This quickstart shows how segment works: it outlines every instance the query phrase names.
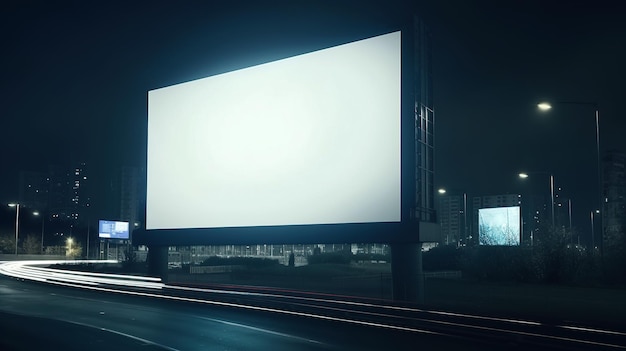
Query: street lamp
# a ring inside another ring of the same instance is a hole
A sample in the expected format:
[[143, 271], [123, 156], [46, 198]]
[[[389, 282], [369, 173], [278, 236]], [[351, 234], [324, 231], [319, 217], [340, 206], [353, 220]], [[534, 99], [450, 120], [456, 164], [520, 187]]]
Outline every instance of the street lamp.
[[[463, 192], [463, 238], [465, 245], [467, 242], [467, 193]], [[444, 196], [447, 192], [445, 188], [438, 188], [438, 193]]]
[[540, 110], [545, 111], [550, 110], [552, 108], [551, 104], [546, 102], [542, 102], [537, 105]]
[[[556, 104], [580, 105], [591, 106], [594, 110], [595, 119], [596, 141], [597, 171], [598, 193], [598, 209], [602, 209], [602, 189], [601, 170], [600, 147], [600, 141], [599, 118], [599, 104], [595, 102], [588, 102], [566, 101], [560, 101]], [[541, 102], [536, 106], [542, 111], [547, 111], [551, 109], [552, 105], [548, 102]], [[603, 230], [603, 224], [601, 220], [601, 226]]]
[[18, 251], [18, 243], [19, 223], [19, 214], [20, 204], [18, 203], [9, 203], [8, 206], [11, 207], [15, 207], [16, 209], [15, 231], [15, 254], [17, 257]]
[[72, 247], [73, 239], [71, 237], [66, 240], [66, 241], [68, 248], [68, 253], [65, 255], [71, 257], [72, 253]]
[[554, 197], [554, 178], [552, 174], [547, 172], [534, 172], [530, 173], [519, 173], [518, 176], [523, 179], [529, 178], [529, 174], [545, 174], [549, 175], [550, 183], [550, 189], [551, 207], [552, 227], [556, 226], [555, 225], [555, 215], [554, 202], [555, 204]]

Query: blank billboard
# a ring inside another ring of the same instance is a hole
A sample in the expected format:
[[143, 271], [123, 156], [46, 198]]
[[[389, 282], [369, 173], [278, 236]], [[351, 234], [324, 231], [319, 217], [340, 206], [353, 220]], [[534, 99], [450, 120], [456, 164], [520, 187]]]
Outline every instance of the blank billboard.
[[506, 245], [511, 246], [520, 244], [521, 223], [520, 210], [519, 206], [508, 207], [486, 208], [479, 209], [479, 245]]
[[148, 91], [148, 135], [146, 229], [216, 228], [328, 224], [401, 222], [401, 35], [399, 31], [289, 58], [159, 89]]

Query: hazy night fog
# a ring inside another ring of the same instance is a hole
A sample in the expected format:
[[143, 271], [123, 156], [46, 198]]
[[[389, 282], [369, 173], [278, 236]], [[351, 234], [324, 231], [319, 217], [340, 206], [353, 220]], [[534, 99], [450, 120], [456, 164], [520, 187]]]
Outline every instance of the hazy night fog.
[[2, 10], [1, 104], [2, 110], [0, 147], [3, 151], [0, 200], [7, 203], [17, 198], [19, 170], [45, 171], [49, 165], [87, 162], [94, 186], [93, 206], [107, 214], [107, 188], [120, 166], [145, 167], [148, 90], [166, 86], [345, 42], [354, 36], [374, 35], [388, 30], [394, 19], [412, 12], [422, 17], [432, 32], [434, 64], [433, 69], [436, 122], [436, 184], [475, 196], [525, 192], [531, 186], [534, 192], [548, 191], [546, 179], [524, 184], [515, 176], [521, 171], [549, 171], [555, 175], [556, 185], [572, 198], [576, 223], [586, 226], [589, 211], [595, 207], [597, 189], [594, 109], [589, 106], [555, 105], [548, 114], [537, 111], [537, 101], [586, 101], [599, 103], [601, 151], [617, 148], [626, 152], [624, 120], [619, 105], [624, 95], [625, 27], [616, 5], [601, 1], [576, 1], [564, 6], [557, 2], [533, 1], [500, 2], [496, 1], [378, 1], [302, 3], [274, 2], [264, 5], [246, 1], [233, 3], [173, 2], [160, 1], [141, 4], [84, 3], [65, 1], [57, 3], [13, 2]]

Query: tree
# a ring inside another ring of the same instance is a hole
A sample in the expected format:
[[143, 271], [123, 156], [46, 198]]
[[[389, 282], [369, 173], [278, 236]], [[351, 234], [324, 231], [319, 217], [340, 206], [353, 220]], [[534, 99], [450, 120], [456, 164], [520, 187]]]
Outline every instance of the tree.
[[539, 229], [533, 249], [534, 258], [540, 269], [540, 280], [550, 283], [577, 282], [581, 282], [591, 279], [592, 275], [596, 274], [596, 269], [594, 261], [594, 252], [590, 251], [586, 252], [577, 246], [570, 243], [574, 233], [566, 228], [550, 227], [546, 226]]
[[496, 229], [491, 226], [484, 223], [481, 223], [479, 227], [479, 244], [482, 245], [498, 245], [497, 238], [495, 233]]
[[4, 235], [0, 235], [0, 253], [9, 254], [11, 254], [15, 252], [15, 239], [14, 234], [2, 234]]
[[41, 251], [41, 238], [36, 235], [28, 235], [24, 241], [22, 245], [22, 248], [25, 254], [39, 254]]

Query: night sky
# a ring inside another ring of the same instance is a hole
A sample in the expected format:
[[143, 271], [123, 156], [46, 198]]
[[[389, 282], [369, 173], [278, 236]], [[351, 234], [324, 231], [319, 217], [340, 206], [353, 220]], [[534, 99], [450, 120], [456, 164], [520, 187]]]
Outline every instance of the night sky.
[[[596, 154], [594, 110], [589, 106], [555, 105], [549, 113], [540, 113], [535, 106], [540, 100], [597, 102], [600, 107], [601, 151], [616, 148], [626, 152], [625, 119], [619, 107], [625, 95], [626, 27], [619, 6], [603, 1], [570, 1], [566, 6], [556, 1], [385, 1], [275, 1], [260, 5], [255, 1], [218, 1], [196, 2], [153, 1], [129, 5], [119, 2], [54, 2], [14, 1], [0, 9], [0, 33], [3, 53], [0, 57], [1, 151], [0, 200], [7, 203], [17, 198], [18, 170], [46, 170], [49, 164], [68, 164], [73, 160], [84, 160], [89, 163], [95, 187], [103, 189], [120, 165], [145, 166], [148, 90], [196, 79], [389, 31], [394, 18], [411, 13], [421, 16], [432, 30], [435, 110], [436, 116], [436, 184], [474, 196], [523, 192], [526, 186], [516, 176], [519, 171], [551, 171], [564, 196], [570, 195], [580, 224], [597, 202]], [[549, 192], [547, 179], [533, 181], [532, 186]], [[93, 201], [98, 208], [98, 192]]]

